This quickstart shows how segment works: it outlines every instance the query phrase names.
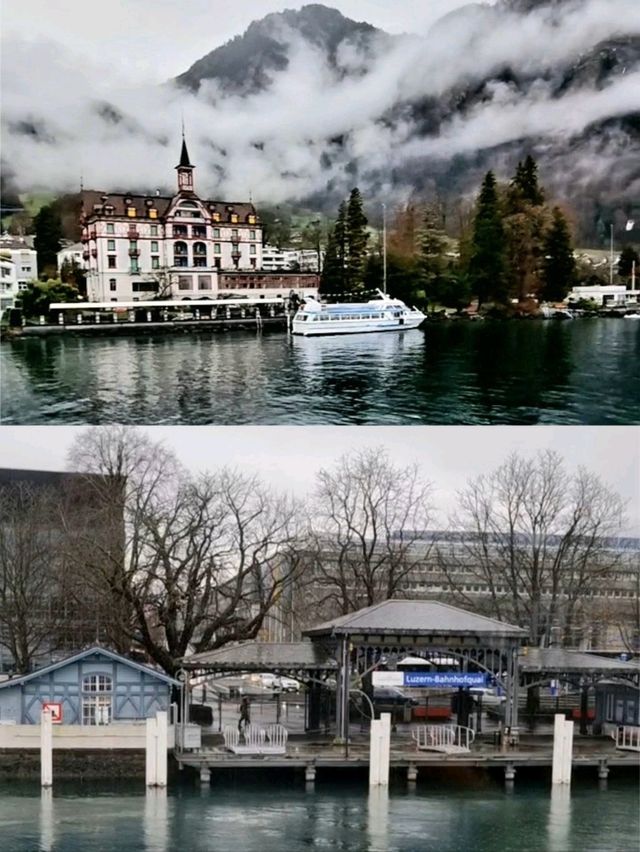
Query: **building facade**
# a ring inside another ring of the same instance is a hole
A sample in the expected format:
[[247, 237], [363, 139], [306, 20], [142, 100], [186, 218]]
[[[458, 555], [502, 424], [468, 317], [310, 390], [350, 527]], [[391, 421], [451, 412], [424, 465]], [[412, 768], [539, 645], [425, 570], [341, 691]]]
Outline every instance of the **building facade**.
[[15, 237], [4, 233], [0, 238], [0, 311], [3, 312], [13, 307], [21, 291], [26, 290], [30, 282], [38, 278], [37, 253], [25, 238]]
[[73, 243], [68, 241], [61, 249], [57, 254], [57, 268], [59, 273], [65, 263], [76, 266], [82, 269], [87, 268], [88, 262], [84, 256], [86, 252], [83, 242]]
[[142, 301], [156, 297], [181, 299], [214, 298], [218, 292], [218, 270], [250, 270], [262, 268], [262, 229], [254, 204], [203, 200], [194, 191], [194, 169], [183, 139], [180, 161], [177, 167], [178, 191], [173, 197], [82, 191], [82, 258], [86, 265], [88, 299], [95, 302]]
[[26, 675], [0, 682], [0, 723], [11, 722], [22, 725], [38, 725], [44, 704], [53, 707], [55, 723], [67, 725], [100, 726], [122, 721], [139, 721], [155, 716], [157, 711], [167, 711], [170, 705], [172, 688], [180, 686], [177, 682], [163, 673], [132, 661], [105, 648], [95, 646]]

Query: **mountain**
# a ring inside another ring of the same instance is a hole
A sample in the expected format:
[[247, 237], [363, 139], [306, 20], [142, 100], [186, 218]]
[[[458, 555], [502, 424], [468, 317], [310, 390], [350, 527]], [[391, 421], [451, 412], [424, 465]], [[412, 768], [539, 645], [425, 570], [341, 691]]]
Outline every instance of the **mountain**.
[[[364, 181], [374, 193], [388, 181], [422, 190], [428, 187], [445, 195], [468, 191], [477, 185], [484, 170], [491, 167], [510, 172], [519, 158], [530, 152], [539, 159], [543, 179], [576, 210], [574, 216], [584, 234], [592, 240], [604, 232], [603, 217], [630, 215], [633, 200], [627, 188], [634, 178], [633, 155], [640, 155], [640, 109], [608, 120], [594, 120], [570, 134], [522, 134], [522, 138], [493, 146], [479, 143], [478, 150], [449, 157], [413, 157], [389, 173], [369, 168], [366, 157], [359, 161], [350, 155], [350, 132], [328, 140], [322, 158], [327, 170], [342, 162], [350, 180]], [[324, 55], [328, 67], [344, 78], [364, 74], [404, 40], [410, 46], [411, 36], [392, 36], [370, 25], [345, 18], [339, 11], [315, 3], [297, 10], [271, 14], [251, 24], [245, 33], [203, 57], [177, 78], [178, 84], [195, 92], [212, 83], [211, 97], [254, 94], [269, 91], [273, 76], [286, 71], [293, 42], [302, 38]], [[410, 126], [413, 140], [431, 140], [455, 120], [463, 121], [494, 98], [497, 89], [508, 94], [510, 102], [534, 98], [542, 87], [553, 99], [602, 91], [632, 71], [640, 69], [640, 35], [620, 35], [593, 42], [578, 56], [561, 57], [543, 72], [523, 62], [498, 62], [492, 72], [443, 89], [439, 96], [417, 94], [407, 99], [399, 91], [396, 102], [375, 117], [381, 127]], [[485, 39], [504, 15], [532, 15], [555, 23], [566, 13], [579, 14], [589, 0], [500, 0], [493, 6], [474, 2], [451, 12], [435, 24], [430, 35], [445, 40], [462, 28], [472, 28]], [[315, 204], [332, 203], [345, 189], [330, 178], [324, 191], [316, 192], [312, 200]], [[360, 62], [353, 67], [341, 65], [341, 53], [347, 45], [356, 46]], [[609, 175], [600, 167], [585, 175], [580, 163], [594, 162], [600, 156], [613, 164]]]
[[243, 95], [259, 92], [268, 88], [272, 72], [284, 71], [288, 65], [289, 44], [293, 36], [299, 37], [323, 52], [332, 68], [337, 66], [337, 57], [340, 46], [349, 43], [370, 54], [373, 59], [375, 45], [392, 40], [391, 36], [367, 23], [354, 21], [343, 16], [339, 11], [320, 4], [308, 4], [299, 9], [269, 14], [262, 19], [251, 23], [244, 34], [235, 38], [201, 58], [177, 78], [177, 84], [197, 92], [205, 81], [215, 81], [224, 93]]

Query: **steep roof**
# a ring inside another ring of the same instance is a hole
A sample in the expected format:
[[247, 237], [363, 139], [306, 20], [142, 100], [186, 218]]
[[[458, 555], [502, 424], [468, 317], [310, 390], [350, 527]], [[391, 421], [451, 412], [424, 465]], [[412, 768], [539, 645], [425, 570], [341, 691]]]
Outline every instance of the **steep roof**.
[[[156, 209], [161, 220], [166, 214], [177, 195], [167, 196], [163, 195], [117, 192], [108, 192], [96, 190], [82, 190], [81, 195], [82, 209], [86, 217], [90, 218], [96, 214], [103, 215], [102, 207], [106, 205], [113, 206], [112, 217], [127, 217], [126, 208], [130, 206], [136, 208], [137, 216], [130, 221], [145, 215], [145, 211], [149, 208]], [[209, 211], [221, 213], [221, 221], [230, 221], [231, 212], [239, 214], [239, 224], [243, 224], [249, 214], [257, 216], [256, 210], [253, 204], [248, 202], [236, 202], [204, 199], [194, 196], [202, 202]], [[129, 199], [129, 203], [125, 203], [125, 199]]]
[[337, 618], [304, 631], [309, 637], [356, 634], [402, 635], [425, 636], [432, 634], [443, 636], [476, 635], [481, 637], [526, 638], [527, 632], [519, 627], [436, 601], [426, 600], [407, 600], [391, 599]]
[[14, 677], [0, 683], [0, 689], [20, 685], [55, 670], [85, 659], [93, 655], [98, 655], [114, 661], [119, 662], [173, 686], [180, 686], [180, 682], [165, 674], [149, 667], [133, 661], [106, 648], [96, 645], [44, 667], [22, 676]]
[[186, 167], [187, 168], [196, 168], [190, 162], [190, 160], [185, 139], [183, 137], [180, 159], [179, 164], [176, 168]]

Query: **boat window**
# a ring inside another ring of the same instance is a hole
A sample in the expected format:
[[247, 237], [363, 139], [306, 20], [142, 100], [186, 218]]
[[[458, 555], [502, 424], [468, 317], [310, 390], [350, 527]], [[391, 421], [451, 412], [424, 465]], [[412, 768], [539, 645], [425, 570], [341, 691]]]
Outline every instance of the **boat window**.
[[322, 316], [320, 316], [320, 320], [323, 321], [328, 321], [330, 318], [328, 316], [324, 315]]

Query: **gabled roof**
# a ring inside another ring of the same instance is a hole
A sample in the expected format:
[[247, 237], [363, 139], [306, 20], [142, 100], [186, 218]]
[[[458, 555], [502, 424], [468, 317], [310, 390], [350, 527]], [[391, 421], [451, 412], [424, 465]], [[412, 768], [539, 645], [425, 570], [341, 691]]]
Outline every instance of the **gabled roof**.
[[253, 671], [260, 672], [272, 670], [315, 670], [319, 669], [332, 670], [337, 669], [337, 662], [319, 644], [308, 641], [285, 643], [252, 642], [251, 641], [223, 647], [217, 650], [196, 654], [183, 658], [182, 663], [186, 669], [207, 669], [221, 671]]
[[99, 655], [123, 664], [163, 681], [172, 686], [180, 686], [180, 682], [165, 674], [149, 667], [138, 663], [103, 647], [96, 645], [44, 667], [22, 676], [14, 677], [0, 683], [0, 689], [20, 685], [50, 672], [61, 668], [65, 666], [82, 660], [93, 655]]
[[426, 600], [407, 600], [391, 599], [337, 618], [304, 631], [305, 635], [312, 637], [320, 636], [360, 634], [427, 636], [431, 634], [442, 636], [476, 635], [481, 637], [524, 638], [528, 635], [522, 628], [436, 601]]
[[[89, 220], [95, 217], [103, 218], [103, 207], [108, 206], [114, 210], [108, 215], [112, 218], [125, 218], [132, 223], [146, 215], [146, 211], [150, 208], [156, 209], [160, 220], [165, 216], [176, 196], [119, 192], [105, 192], [98, 190], [83, 190], [80, 195], [82, 208], [85, 217]], [[230, 222], [231, 212], [239, 214], [239, 225], [246, 224], [247, 215], [258, 216], [255, 206], [249, 202], [224, 201], [212, 199], [205, 199], [195, 196], [211, 212], [217, 212], [221, 215], [220, 223]], [[132, 218], [127, 216], [127, 207], [135, 207], [138, 215]], [[130, 203], [126, 203], [127, 198]]]

